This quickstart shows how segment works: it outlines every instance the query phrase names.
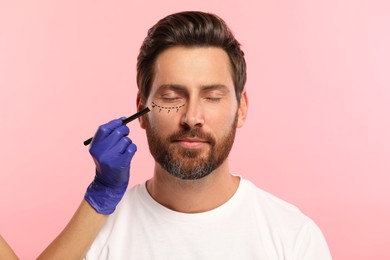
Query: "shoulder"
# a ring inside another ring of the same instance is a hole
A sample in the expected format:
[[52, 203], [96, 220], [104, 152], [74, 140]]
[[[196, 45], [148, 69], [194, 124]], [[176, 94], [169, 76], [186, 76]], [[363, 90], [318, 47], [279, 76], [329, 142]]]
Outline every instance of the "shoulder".
[[252, 202], [257, 203], [264, 207], [271, 209], [284, 211], [293, 213], [298, 214], [302, 214], [300, 210], [294, 205], [268, 192], [258, 187], [250, 181], [242, 178], [242, 188], [245, 192], [247, 197], [251, 198]]
[[141, 206], [143, 203], [145, 199], [146, 193], [145, 185], [143, 182], [142, 184], [138, 184], [132, 187], [127, 190], [114, 213], [112, 214], [112, 218], [117, 218], [121, 215], [126, 215], [132, 212], [131, 208], [135, 208]]
[[137, 207], [142, 203], [140, 197], [142, 197], [142, 184], [138, 184], [128, 189], [114, 212], [110, 215], [109, 215], [107, 220], [103, 227], [99, 232], [88, 252], [86, 259], [102, 259], [98, 257], [100, 256], [108, 254], [108, 247], [109, 243], [119, 244], [123, 242], [117, 240], [117, 236], [113, 236], [113, 234], [121, 233], [121, 230], [125, 230], [132, 222], [132, 221], [137, 214], [133, 213], [137, 211]]
[[297, 255], [295, 259], [331, 259], [330, 253], [325, 239], [320, 229], [312, 219], [306, 215], [296, 206], [286, 201], [279, 198], [272, 194], [261, 189], [248, 180], [242, 180], [243, 188], [245, 195], [245, 203], [250, 203], [250, 207], [254, 210], [257, 221], [271, 230], [272, 236], [274, 241], [282, 241], [287, 247], [292, 248], [293, 255]]
[[254, 184], [248, 180], [242, 179], [242, 187], [245, 193], [245, 203], [249, 203], [255, 211], [259, 218], [265, 219], [272, 225], [280, 227], [284, 229], [292, 229], [298, 232], [302, 229], [307, 225], [311, 225], [313, 221], [301, 211], [298, 207], [258, 187]]
[[106, 233], [104, 232], [110, 233], [112, 229], [119, 225], [123, 225], [127, 223], [130, 218], [133, 218], [135, 209], [139, 208], [144, 203], [142, 198], [144, 195], [143, 188], [143, 184], [137, 184], [127, 190], [120, 202], [117, 206], [114, 212], [110, 215], [109, 215], [104, 227], [101, 233]]

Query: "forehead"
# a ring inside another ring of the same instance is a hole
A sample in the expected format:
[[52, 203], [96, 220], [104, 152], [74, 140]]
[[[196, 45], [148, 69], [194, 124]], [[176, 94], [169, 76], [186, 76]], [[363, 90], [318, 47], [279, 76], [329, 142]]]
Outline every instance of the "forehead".
[[234, 88], [231, 65], [228, 55], [222, 48], [214, 47], [172, 47], [162, 52], [157, 58], [154, 67], [154, 79], [152, 85], [152, 92], [156, 91], [156, 88], [165, 85], [177, 85], [189, 87], [193, 87], [209, 85], [223, 85]]

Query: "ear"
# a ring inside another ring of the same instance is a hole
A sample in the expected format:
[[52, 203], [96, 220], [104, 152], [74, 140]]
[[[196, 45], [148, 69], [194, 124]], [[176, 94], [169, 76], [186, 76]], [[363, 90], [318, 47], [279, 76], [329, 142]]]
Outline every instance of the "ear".
[[[145, 107], [145, 105], [139, 93], [137, 95], [136, 101], [137, 107], [137, 111], [140, 111], [144, 109]], [[138, 118], [141, 128], [145, 129], [145, 124], [144, 117], [142, 116]]]
[[239, 108], [237, 114], [238, 112], [237, 128], [238, 128], [242, 127], [244, 123], [247, 116], [248, 106], [248, 100], [247, 96], [246, 89], [244, 89], [241, 95]]

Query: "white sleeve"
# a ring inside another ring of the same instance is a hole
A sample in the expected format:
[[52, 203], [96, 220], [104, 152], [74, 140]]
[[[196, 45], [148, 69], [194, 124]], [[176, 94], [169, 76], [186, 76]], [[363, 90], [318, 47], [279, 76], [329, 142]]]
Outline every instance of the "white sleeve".
[[317, 225], [313, 221], [309, 221], [302, 229], [297, 238], [294, 251], [294, 260], [331, 260], [332, 258], [328, 246], [324, 237], [321, 231]]
[[90, 249], [86, 256], [82, 259], [85, 260], [105, 260], [109, 259], [109, 253], [108, 246], [106, 246], [99, 250]]
[[109, 233], [110, 224], [110, 219], [108, 219], [108, 220], [100, 231], [92, 244], [83, 260], [105, 260], [109, 259], [108, 237]]

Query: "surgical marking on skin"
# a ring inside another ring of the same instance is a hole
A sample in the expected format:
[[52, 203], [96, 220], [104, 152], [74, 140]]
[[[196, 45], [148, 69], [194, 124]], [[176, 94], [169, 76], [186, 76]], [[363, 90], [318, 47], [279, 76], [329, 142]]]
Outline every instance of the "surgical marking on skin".
[[170, 111], [176, 109], [176, 112], [178, 112], [180, 108], [184, 107], [186, 105], [184, 104], [183, 104], [179, 106], [162, 106], [158, 105], [152, 101], [152, 108], [153, 108], [157, 107], [159, 110], [160, 113], [162, 109], [167, 110], [168, 113], [170, 113]]

